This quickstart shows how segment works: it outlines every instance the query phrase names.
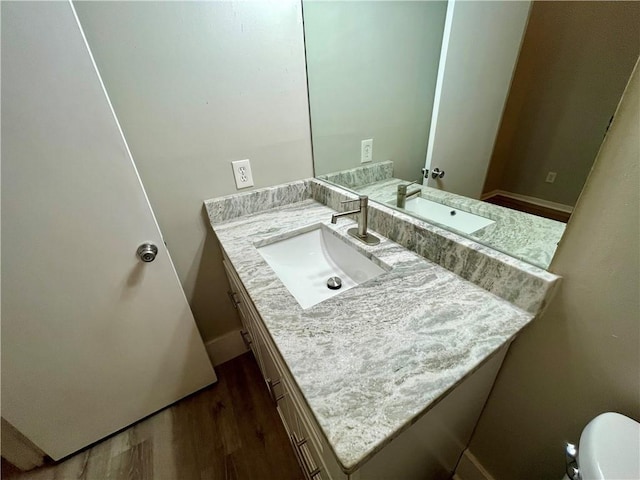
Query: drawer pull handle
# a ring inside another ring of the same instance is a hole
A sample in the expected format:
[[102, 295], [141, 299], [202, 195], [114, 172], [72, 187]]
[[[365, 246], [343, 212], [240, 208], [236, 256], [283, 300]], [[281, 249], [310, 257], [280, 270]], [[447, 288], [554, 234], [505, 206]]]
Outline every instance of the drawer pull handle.
[[279, 379], [275, 381], [270, 380], [272, 379], [267, 379], [267, 384], [269, 392], [269, 394], [273, 403], [277, 406], [279, 401], [281, 400], [285, 397], [286, 393], [283, 393], [277, 397], [274, 390], [274, 387], [280, 384], [281, 380]]
[[252, 343], [251, 337], [250, 336], [248, 332], [244, 330], [241, 330], [240, 333], [244, 343], [247, 349], [249, 349]]
[[240, 302], [239, 300], [236, 300], [235, 295], [237, 295], [237, 293], [230, 290], [227, 293], [232, 303], [234, 308], [237, 309]]
[[318, 467], [311, 469], [305, 456], [301, 449], [301, 447], [307, 443], [307, 439], [298, 440], [294, 432], [291, 437], [294, 447], [294, 451], [299, 461], [303, 467], [303, 472], [308, 480], [312, 480], [313, 478], [317, 476], [321, 473], [321, 469]]

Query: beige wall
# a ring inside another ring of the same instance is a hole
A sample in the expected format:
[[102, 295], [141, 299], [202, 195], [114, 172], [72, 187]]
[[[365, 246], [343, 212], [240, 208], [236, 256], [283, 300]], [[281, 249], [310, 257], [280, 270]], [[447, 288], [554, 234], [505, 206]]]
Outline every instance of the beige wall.
[[639, 180], [640, 148], [640, 73], [637, 66], [618, 110], [612, 127], [602, 147], [550, 269], [564, 277], [561, 289], [544, 314], [519, 336], [512, 346], [470, 444], [470, 450], [497, 480], [561, 478], [564, 470], [563, 445], [565, 441], [577, 442], [582, 429], [591, 418], [604, 411], [617, 411], [640, 421], [640, 243], [639, 218], [640, 196]]
[[308, 56], [309, 93], [316, 175], [359, 167], [361, 140], [374, 138], [373, 162], [394, 160], [394, 176], [418, 181], [424, 165], [447, 3], [443, 1], [415, 2], [305, 2], [304, 8], [306, 45]]
[[[498, 189], [573, 206], [578, 198], [601, 143], [610, 118], [614, 112], [640, 50], [640, 2], [564, 2], [536, 1], [533, 6], [527, 30], [484, 187], [484, 193]], [[548, 171], [557, 171], [557, 178], [554, 184], [545, 183]]]
[[238, 327], [238, 319], [224, 293], [228, 288], [221, 264], [220, 251], [203, 212], [202, 200], [236, 192], [230, 164], [232, 160], [251, 158], [255, 187], [262, 187], [312, 176], [304, 52], [300, 1], [288, 0], [280, 2], [74, 2], [77, 12], [129, 146], [202, 335], [205, 341]]

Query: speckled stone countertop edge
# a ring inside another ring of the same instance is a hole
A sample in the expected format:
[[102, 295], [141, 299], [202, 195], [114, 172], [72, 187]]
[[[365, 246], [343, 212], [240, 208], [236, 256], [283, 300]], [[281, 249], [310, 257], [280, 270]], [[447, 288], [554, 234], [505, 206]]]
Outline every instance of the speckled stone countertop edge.
[[[325, 379], [334, 374], [333, 362], [318, 378], [318, 363], [322, 357], [310, 362], [316, 350], [323, 347], [316, 345], [320, 338], [315, 335], [307, 335], [306, 329], [318, 328], [318, 318], [327, 318], [324, 314], [317, 318], [318, 310], [327, 309], [335, 314], [335, 302], [326, 301], [318, 305], [318, 309], [302, 312], [293, 299], [279, 282], [263, 278], [266, 271], [263, 266], [255, 267], [263, 262], [254, 254], [248, 255], [248, 246], [253, 245], [256, 240], [251, 234], [247, 240], [247, 231], [243, 231], [242, 235], [228, 237], [228, 228], [259, 228], [258, 217], [268, 216], [272, 219], [278, 217], [278, 209], [267, 213], [250, 215], [249, 218], [232, 220], [213, 226], [228, 255], [260, 312], [272, 338], [286, 363], [293, 377], [335, 454], [345, 472], [353, 472], [396, 436], [414, 423], [466, 377], [482, 365], [502, 346], [511, 340], [521, 328], [531, 321], [533, 316], [512, 307], [508, 307], [506, 302], [485, 292], [480, 294], [481, 289], [462, 280], [454, 281], [455, 275], [423, 259], [404, 249], [398, 250], [398, 246], [394, 242], [384, 241], [380, 251], [386, 250], [391, 257], [398, 255], [409, 258], [418, 270], [430, 269], [425, 278], [430, 278], [434, 274], [442, 280], [439, 289], [448, 288], [463, 288], [451, 297], [460, 298], [461, 292], [465, 292], [462, 297], [470, 295], [469, 300], [473, 302], [473, 308], [464, 308], [465, 316], [474, 316], [479, 305], [489, 304], [487, 313], [492, 319], [484, 326], [493, 325], [489, 330], [486, 346], [477, 338], [478, 332], [474, 334], [474, 339], [466, 339], [465, 348], [467, 359], [466, 363], [458, 365], [445, 376], [451, 380], [429, 380], [428, 373], [420, 388], [414, 393], [418, 399], [408, 413], [404, 410], [403, 422], [393, 421], [389, 424], [380, 411], [367, 411], [358, 415], [358, 410], [361, 406], [361, 401], [343, 410], [349, 414], [335, 414], [336, 405], [348, 405], [351, 399], [335, 402], [335, 396], [354, 383], [358, 383], [362, 374], [346, 376], [349, 382], [341, 388], [342, 377]], [[406, 336], [407, 324], [402, 322], [409, 321], [410, 337], [398, 339], [393, 336], [397, 344], [392, 348], [399, 349], [399, 357], [391, 355], [391, 363], [398, 362], [405, 368], [402, 356], [406, 355], [405, 344], [419, 341], [421, 355], [443, 355], [432, 348], [427, 348], [423, 342], [434, 342], [432, 330], [427, 339], [418, 335], [422, 340], [415, 340], [416, 329], [425, 328], [421, 319], [417, 325], [411, 314], [405, 311], [394, 321], [400, 321], [404, 327], [401, 331]], [[378, 433], [375, 439], [355, 437], [349, 438], [360, 423], [371, 421], [371, 430]], [[305, 207], [301, 205], [284, 207], [288, 212], [280, 217], [287, 223], [296, 216], [290, 213], [300, 208], [306, 208], [309, 213], [313, 210], [322, 214], [322, 218], [327, 217], [330, 210]], [[293, 319], [298, 315], [310, 315], [314, 320], [313, 325], [309, 324], [294, 335], [294, 342], [291, 341], [291, 331], [301, 321]], [[427, 315], [431, 317], [446, 318], [448, 314], [444, 313], [452, 306], [439, 306], [446, 309], [436, 313], [437, 305], [429, 305], [428, 312], [421, 310], [417, 318]], [[343, 294], [342, 300], [351, 302], [351, 309], [358, 311], [357, 303], [360, 299], [348, 291]], [[343, 345], [346, 340], [348, 345], [349, 337], [333, 334], [330, 341]], [[467, 336], [474, 332], [467, 332], [469, 325], [464, 328], [456, 327], [457, 334]], [[352, 225], [352, 222], [344, 221], [337, 229], [343, 230]], [[364, 331], [363, 335], [374, 343], [378, 340], [378, 335], [368, 336]], [[271, 305], [269, 299], [275, 295], [278, 299], [277, 305]], [[336, 325], [332, 325], [334, 329], [343, 327], [344, 318]], [[376, 294], [377, 300], [367, 300], [367, 308], [371, 308], [370, 301], [379, 301], [380, 294]], [[339, 346], [335, 348], [337, 352], [349, 351], [349, 348], [343, 348]], [[348, 426], [352, 416], [357, 420], [355, 425]], [[377, 389], [365, 388], [361, 390], [378, 393]], [[418, 284], [421, 289], [424, 284], [418, 274]], [[386, 312], [385, 321], [396, 312]], [[412, 295], [411, 290], [404, 292], [405, 288], [403, 283], [402, 293]], [[422, 372], [425, 365], [418, 365], [418, 372]], [[393, 392], [381, 392], [384, 394], [393, 397]], [[388, 375], [394, 375], [396, 370], [389, 370]], [[390, 426], [379, 431], [382, 424]], [[304, 345], [307, 340], [306, 347], [300, 348], [300, 341]], [[387, 301], [382, 300], [384, 307], [377, 308], [386, 308]], [[378, 422], [371, 420], [382, 415]], [[233, 252], [241, 248], [241, 255]], [[364, 326], [360, 324], [361, 328], [371, 328], [368, 324]], [[424, 377], [425, 373], [417, 373], [418, 377]], [[390, 358], [384, 357], [385, 366]], [[339, 440], [345, 433], [348, 438]], [[471, 300], [476, 295], [482, 295], [475, 300]], [[290, 229], [293, 224], [289, 224], [285, 230]], [[238, 239], [229, 243], [229, 238]], [[440, 357], [432, 361], [441, 362]], [[275, 233], [269, 227], [269, 234]], [[415, 363], [412, 356], [409, 363]], [[368, 288], [375, 286], [375, 282], [367, 287]], [[388, 326], [384, 326], [388, 336]], [[511, 332], [505, 335], [505, 329]], [[386, 406], [385, 400], [379, 400]], [[401, 269], [394, 274], [401, 274]], [[349, 361], [344, 367], [349, 368]], [[416, 402], [420, 407], [415, 409]], [[409, 350], [413, 356], [415, 351]], [[367, 370], [378, 371], [376, 368]], [[407, 276], [404, 281], [410, 281]], [[328, 333], [323, 330], [323, 336]], [[439, 387], [442, 381], [446, 383]], [[305, 200], [304, 204], [311, 205]], [[275, 275], [271, 272], [268, 277]], [[374, 351], [378, 352], [375, 344]], [[253, 259], [246, 259], [253, 255]], [[410, 277], [414, 279], [414, 272]], [[338, 361], [342, 354], [338, 354]], [[397, 418], [392, 414], [390, 418]], [[487, 331], [484, 327], [481, 332]], [[295, 343], [295, 348], [290, 346]], [[466, 348], [472, 348], [468, 352]]]
[[[467, 238], [404, 213], [380, 203], [370, 203], [369, 225], [371, 229], [470, 281], [532, 313], [539, 313], [545, 309], [558, 287], [561, 277], [535, 266]], [[340, 200], [358, 198], [355, 193], [326, 181], [311, 178], [207, 200], [204, 205], [211, 220], [217, 222], [311, 198], [335, 210], [341, 210]]]
[[251, 214], [305, 200], [311, 197], [311, 183], [309, 178], [279, 185], [252, 190], [205, 200], [204, 203], [210, 222], [215, 223], [221, 222], [241, 216]]
[[[436, 226], [378, 202], [369, 204], [369, 226], [373, 230], [470, 281], [527, 311], [536, 314], [544, 310], [557, 290], [561, 277], [545, 270], [440, 227]], [[340, 201], [346, 198], [356, 198], [356, 194], [326, 181], [318, 179], [310, 179], [313, 198], [335, 210], [341, 210]]]
[[[416, 218], [380, 203], [371, 202], [369, 212], [369, 225], [371, 229], [468, 280], [526, 310], [536, 314], [544, 310], [557, 290], [561, 277], [535, 266], [445, 229]], [[281, 206], [311, 198], [335, 210], [343, 209], [339, 201], [358, 198], [355, 193], [326, 181], [312, 178], [211, 199], [204, 202], [209, 218], [214, 222], [224, 221], [232, 218]]]

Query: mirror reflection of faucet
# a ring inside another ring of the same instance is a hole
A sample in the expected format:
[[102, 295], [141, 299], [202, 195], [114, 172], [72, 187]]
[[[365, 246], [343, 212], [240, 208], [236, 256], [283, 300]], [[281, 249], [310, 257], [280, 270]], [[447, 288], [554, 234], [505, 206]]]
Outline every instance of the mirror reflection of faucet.
[[417, 188], [411, 191], [407, 190], [409, 186], [416, 184], [416, 182], [414, 181], [407, 184], [401, 184], [397, 186], [397, 207], [401, 208], [405, 208], [407, 198], [411, 198], [411, 197], [420, 195], [422, 191], [420, 187]]

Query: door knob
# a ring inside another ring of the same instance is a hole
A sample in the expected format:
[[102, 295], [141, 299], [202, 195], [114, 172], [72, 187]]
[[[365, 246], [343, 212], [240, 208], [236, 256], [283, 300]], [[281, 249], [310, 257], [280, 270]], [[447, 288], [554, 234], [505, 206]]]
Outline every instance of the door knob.
[[137, 250], [137, 254], [142, 261], [146, 263], [151, 262], [156, 258], [158, 251], [157, 247], [153, 244], [149, 243], [145, 243], [140, 245]]
[[445, 172], [440, 170], [439, 168], [435, 168], [432, 172], [432, 178], [434, 179], [439, 178], [443, 178], [445, 174]]

